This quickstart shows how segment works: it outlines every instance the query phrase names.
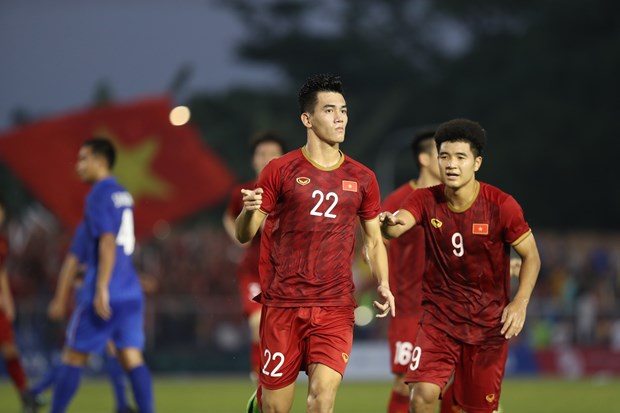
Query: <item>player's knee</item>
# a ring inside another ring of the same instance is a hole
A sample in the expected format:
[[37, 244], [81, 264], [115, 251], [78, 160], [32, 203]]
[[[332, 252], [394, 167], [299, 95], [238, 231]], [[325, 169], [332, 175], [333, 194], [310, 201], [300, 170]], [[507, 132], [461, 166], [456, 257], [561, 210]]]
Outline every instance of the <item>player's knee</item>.
[[84, 366], [88, 360], [89, 356], [87, 353], [83, 353], [70, 349], [65, 349], [63, 352], [62, 359], [63, 363], [71, 366], [80, 367]]
[[289, 403], [281, 398], [279, 398], [263, 394], [261, 401], [261, 413], [288, 413], [291, 407]]
[[397, 375], [395, 378], [394, 383], [393, 390], [400, 395], [405, 396], [409, 396], [409, 388], [408, 384], [405, 383], [404, 375]]
[[327, 386], [316, 383], [310, 387], [308, 394], [307, 402], [308, 412], [332, 412], [334, 406], [336, 394], [336, 388], [333, 386]]
[[6, 343], [2, 345], [1, 344], [0, 351], [2, 355], [4, 359], [11, 359], [19, 356], [19, 352], [15, 344], [11, 342], [12, 343]]
[[136, 348], [126, 348], [118, 351], [118, 357], [121, 364], [126, 371], [129, 371], [145, 363], [142, 354], [140, 350]]
[[434, 407], [439, 397], [439, 388], [435, 389], [435, 386], [426, 386], [417, 384], [412, 386], [411, 385], [410, 400], [410, 411], [413, 413], [425, 413], [434, 411]]

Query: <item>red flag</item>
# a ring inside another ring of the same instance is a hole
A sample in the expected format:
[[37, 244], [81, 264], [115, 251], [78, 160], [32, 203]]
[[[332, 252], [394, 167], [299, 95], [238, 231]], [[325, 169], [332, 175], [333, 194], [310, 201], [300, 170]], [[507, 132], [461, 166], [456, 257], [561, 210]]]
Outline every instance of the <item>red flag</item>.
[[89, 188], [80, 182], [75, 171], [78, 150], [85, 140], [94, 136], [106, 137], [114, 142], [117, 152], [117, 162], [112, 172], [134, 197], [136, 214], [136, 235], [143, 236], [151, 234], [154, 225], [158, 220], [174, 221], [205, 207], [212, 206], [227, 197], [233, 183], [232, 174], [219, 158], [201, 143], [197, 132], [190, 126], [174, 126], [169, 122], [170, 102], [168, 98], [153, 98], [130, 103], [92, 109], [35, 123], [0, 136], [0, 157], [36, 196], [69, 227], [74, 228], [82, 217], [85, 196]]
[[357, 192], [357, 182], [354, 181], [344, 180], [342, 182], [342, 189], [345, 191]]
[[473, 234], [482, 235], [488, 235], [488, 224], [486, 223], [474, 223], [472, 226], [472, 232]]

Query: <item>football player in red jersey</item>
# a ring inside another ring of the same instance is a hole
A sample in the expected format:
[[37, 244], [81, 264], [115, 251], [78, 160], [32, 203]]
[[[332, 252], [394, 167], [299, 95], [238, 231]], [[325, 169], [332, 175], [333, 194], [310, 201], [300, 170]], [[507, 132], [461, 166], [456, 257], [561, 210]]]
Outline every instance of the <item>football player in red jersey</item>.
[[[0, 351], [6, 365], [6, 369], [13, 383], [20, 394], [23, 406], [24, 412], [36, 412], [41, 403], [28, 390], [26, 376], [20, 358], [20, 354], [15, 342], [12, 323], [15, 316], [15, 308], [10, 288], [6, 263], [9, 251], [9, 244], [7, 239], [4, 234], [0, 232]], [[5, 223], [5, 204], [3, 199], [0, 199], [0, 231]]]
[[[475, 175], [482, 163], [482, 153], [486, 140], [486, 133], [478, 123], [464, 119], [454, 119], [439, 126], [435, 134], [442, 185], [418, 190], [407, 196], [397, 213], [383, 212], [380, 217], [383, 233], [388, 238], [396, 238], [417, 224], [423, 226], [427, 249], [427, 258], [423, 289], [423, 314], [406, 380], [411, 390], [410, 408], [413, 413], [434, 413], [440, 392], [454, 372], [454, 402], [468, 413], [490, 413], [497, 409], [507, 354], [507, 340], [519, 334], [525, 321], [527, 306], [539, 272], [540, 260], [535, 240], [519, 205], [513, 197], [490, 185], [476, 180]], [[518, 290], [510, 302], [510, 247], [522, 258]]]
[[[252, 241], [242, 245], [246, 248], [237, 270], [237, 277], [241, 301], [243, 306], [244, 313], [248, 320], [251, 334], [251, 349], [250, 353], [252, 378], [258, 379], [260, 360], [259, 337], [259, 328], [262, 305], [252, 299], [260, 293], [260, 281], [258, 271], [259, 254], [261, 235], [259, 230]], [[252, 155], [252, 166], [257, 177], [251, 181], [239, 185], [234, 188], [226, 210], [223, 217], [223, 225], [229, 236], [236, 242], [235, 231], [235, 219], [242, 210], [243, 206], [241, 188], [254, 188], [257, 178], [268, 162], [280, 156], [286, 152], [284, 141], [274, 132], [260, 132], [251, 139], [250, 144]]]
[[[397, 315], [390, 320], [388, 332], [391, 360], [391, 370], [395, 377], [387, 411], [389, 413], [409, 413], [409, 390], [404, 378], [410, 363], [422, 310], [422, 292], [421, 287], [426, 258], [424, 240], [424, 229], [417, 225], [401, 237], [389, 241], [388, 254], [390, 281], [391, 289], [399, 308]], [[440, 177], [434, 138], [435, 129], [428, 128], [417, 131], [411, 144], [412, 154], [419, 172], [417, 179], [410, 180], [396, 189], [384, 200], [382, 208], [385, 211], [396, 211], [406, 197], [417, 189], [440, 184]]]
[[344, 154], [340, 149], [348, 119], [347, 108], [340, 79], [332, 75], [318, 75], [308, 78], [299, 93], [301, 120], [307, 131], [307, 144], [272, 161], [262, 171], [255, 189], [242, 189], [244, 208], [236, 220], [236, 236], [241, 243], [248, 242], [263, 224], [259, 266], [262, 293], [257, 299], [264, 305], [260, 328], [261, 367], [257, 397], [250, 400], [247, 411], [288, 412], [292, 406], [295, 382], [300, 370], [304, 368], [309, 378], [307, 404], [307, 412], [332, 412], [337, 390], [341, 382], [352, 345], [355, 301], [353, 294], [352, 264], [356, 227], [361, 222], [364, 242], [378, 285], [378, 294], [382, 302], [374, 302], [381, 315], [395, 314], [394, 300], [389, 288], [387, 256], [379, 225], [380, 197], [377, 181], [372, 171]]

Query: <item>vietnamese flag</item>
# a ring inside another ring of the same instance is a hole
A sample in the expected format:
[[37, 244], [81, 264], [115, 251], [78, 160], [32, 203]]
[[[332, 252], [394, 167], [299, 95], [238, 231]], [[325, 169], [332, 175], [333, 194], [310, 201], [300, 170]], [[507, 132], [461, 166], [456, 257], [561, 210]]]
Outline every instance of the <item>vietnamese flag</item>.
[[117, 158], [113, 173], [134, 197], [136, 235], [141, 238], [152, 234], [153, 226], [160, 220], [173, 221], [187, 216], [203, 208], [214, 205], [227, 197], [233, 183], [233, 176], [217, 155], [203, 145], [196, 131], [190, 126], [173, 126], [168, 119], [172, 104], [168, 98], [152, 98], [129, 103], [100, 107], [34, 123], [0, 136], [0, 158], [22, 181], [37, 198], [59, 217], [62, 223], [73, 229], [82, 218], [84, 201], [90, 187], [80, 182], [75, 171], [78, 151], [83, 141], [94, 136], [109, 138], [116, 146]]

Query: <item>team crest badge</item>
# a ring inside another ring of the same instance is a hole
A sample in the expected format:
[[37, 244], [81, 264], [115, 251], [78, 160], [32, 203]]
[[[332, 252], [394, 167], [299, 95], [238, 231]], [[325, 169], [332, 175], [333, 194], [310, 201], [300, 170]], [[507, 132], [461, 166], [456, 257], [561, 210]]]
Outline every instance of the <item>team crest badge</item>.
[[343, 352], [341, 355], [342, 355], [342, 358], [345, 363], [347, 363], [349, 359], [349, 355], [348, 354]]
[[439, 220], [435, 218], [432, 218], [430, 222], [431, 222], [432, 226], [436, 228], [441, 228], [441, 227], [443, 223]]
[[489, 394], [485, 396], [486, 401], [489, 403], [493, 403], [495, 399], [495, 394]]
[[296, 177], [296, 182], [301, 185], [304, 186], [310, 183], [311, 179], [306, 177], [298, 177], [297, 179]]

